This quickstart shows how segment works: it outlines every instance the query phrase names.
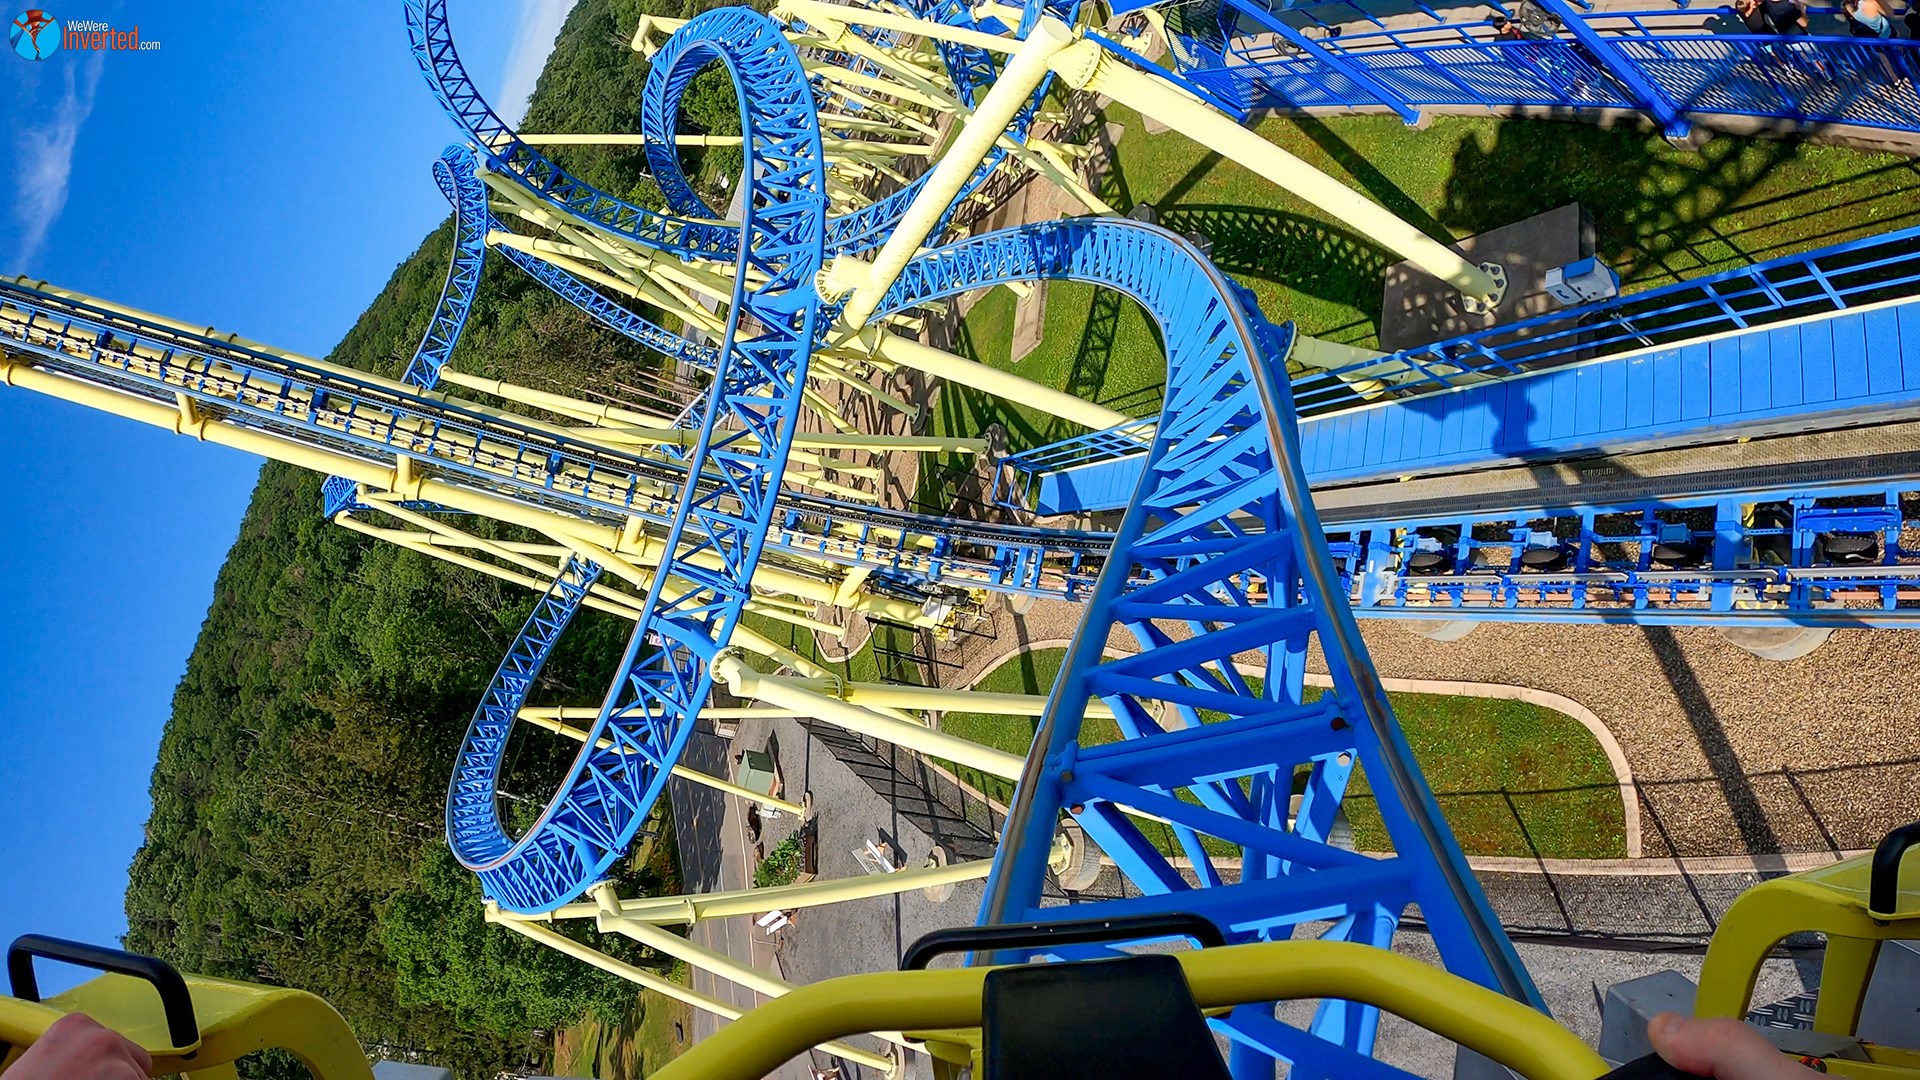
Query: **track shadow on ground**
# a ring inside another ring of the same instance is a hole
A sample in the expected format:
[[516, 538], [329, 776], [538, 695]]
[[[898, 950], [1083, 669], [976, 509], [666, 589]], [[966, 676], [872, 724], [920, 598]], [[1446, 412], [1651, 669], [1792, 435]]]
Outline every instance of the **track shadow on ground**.
[[[1212, 260], [1235, 278], [1264, 280], [1287, 290], [1359, 309], [1366, 316], [1366, 333], [1377, 333], [1383, 298], [1382, 285], [1384, 271], [1399, 258], [1350, 231], [1309, 216], [1282, 211], [1223, 204], [1191, 204], [1166, 208], [1161, 214], [1161, 224], [1176, 233], [1200, 235], [1212, 240]], [[1358, 327], [1302, 327], [1304, 331], [1318, 336]], [[1270, 318], [1287, 318], [1287, 312], [1267, 312]]]
[[1574, 124], [1509, 122], [1496, 126], [1491, 147], [1469, 138], [1457, 148], [1437, 223], [1459, 235], [1474, 235], [1577, 200], [1594, 217], [1598, 253], [1628, 281], [1655, 284], [1741, 265], [1920, 222], [1920, 165], [1888, 156], [1884, 165], [1871, 166], [1851, 152], [1792, 141], [1719, 136], [1697, 150], [1677, 149], [1651, 133]]
[[1670, 627], [1648, 626], [1643, 628], [1648, 642], [1685, 713], [1703, 753], [1724, 794], [1747, 851], [1760, 855], [1782, 851], [1778, 838], [1705, 689], [1694, 672]]

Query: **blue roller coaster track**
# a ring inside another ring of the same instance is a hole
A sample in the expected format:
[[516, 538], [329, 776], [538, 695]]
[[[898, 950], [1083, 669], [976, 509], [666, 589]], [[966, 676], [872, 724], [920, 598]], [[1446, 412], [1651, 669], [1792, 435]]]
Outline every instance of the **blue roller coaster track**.
[[403, 376], [404, 382], [430, 390], [437, 384], [440, 371], [448, 363], [476, 298], [486, 250], [486, 235], [489, 224], [485, 189], [475, 176], [472, 157], [463, 147], [449, 146], [432, 165], [435, 182], [454, 209], [453, 253], [441, 294], [429, 326]]
[[[470, 731], [449, 791], [448, 838], [456, 858], [478, 874], [488, 895], [512, 911], [541, 912], [572, 899], [618, 858], [657, 799], [710, 691], [713, 655], [728, 641], [744, 605], [773, 514], [782, 468], [790, 449], [820, 306], [811, 280], [822, 264], [827, 199], [821, 136], [805, 71], [778, 24], [747, 9], [726, 8], [693, 18], [654, 58], [642, 104], [649, 118], [668, 108], [705, 63], [718, 60], [730, 73], [741, 99], [743, 142], [755, 151], [743, 178], [745, 218], [737, 243], [736, 282], [715, 380], [689, 468], [695, 478], [714, 468], [722, 481], [711, 487], [687, 484], [666, 535], [663, 557], [616, 679], [575, 763], [556, 797], [525, 835], [511, 838], [498, 818], [492, 781], [505, 746], [486, 710], [524, 696], [524, 676], [511, 656]], [[757, 324], [756, 337], [740, 333], [743, 319]], [[719, 568], [706, 566], [698, 556], [719, 554]], [[763, 276], [750, 290], [749, 272]]]
[[[1051, 709], [996, 876], [990, 917], [1037, 918], [1041, 862], [1061, 810], [1070, 807], [1147, 896], [1126, 904], [1201, 910], [1242, 939], [1290, 934], [1292, 924], [1332, 916], [1335, 936], [1385, 945], [1405, 905], [1418, 902], [1451, 968], [1526, 1001], [1538, 1000], [1432, 804], [1371, 672], [1305, 492], [1289, 401], [1276, 397], [1272, 366], [1284, 364], [1293, 333], [1260, 319], [1249, 295], [1173, 234], [1134, 221], [1093, 220], [1026, 226], [942, 246], [913, 260], [879, 305], [888, 314], [1003, 281], [1082, 280], [1131, 294], [1159, 321], [1169, 352], [1169, 395], [1143, 484], [1090, 603], [1090, 615]], [[737, 619], [772, 511], [818, 305], [809, 279], [833, 240], [820, 191], [819, 125], [795, 55], [771, 20], [726, 8], [690, 21], [655, 56], [643, 107], [653, 166], [676, 214], [711, 216], [679, 172], [671, 138], [678, 99], [702, 60], [725, 59], [741, 94], [744, 130], [800, 132], [796, 137], [750, 138], [746, 177], [789, 177], [808, 158], [815, 184], [784, 204], [749, 191], [746, 243], [705, 245], [700, 254], [739, 251], [739, 282], [754, 259], [770, 284], [758, 298], [737, 287], [724, 364], [704, 429], [728, 406], [760, 437], [761, 458], [729, 460], [724, 496], [700, 498], [691, 484], [664, 549], [676, 553], [685, 537], [724, 556], [720, 575], [678, 559], [659, 573], [617, 682], [558, 796], [523, 838], [509, 838], [497, 815], [494, 786], [510, 723], [541, 660], [585, 594], [587, 567], [571, 565], [542, 600], [478, 710], [449, 791], [449, 842], [497, 903], [533, 914], [574, 898], [620, 854], [662, 787], [710, 685], [709, 663]], [[1369, 1050], [1376, 1013], [1329, 1002], [1308, 1034], [1246, 1010], [1223, 1022], [1241, 1054], [1306, 1063]], [[1381, 778], [1383, 813], [1403, 855], [1375, 864], [1324, 842], [1356, 760]], [[1205, 887], [1195, 891], [1129, 823], [1120, 805], [1166, 815]], [[1118, 748], [1077, 749], [1078, 714], [1090, 691], [1114, 704], [1127, 738]], [[451, 40], [421, 50], [422, 62], [458, 119], [492, 115], [468, 92], [445, 93]], [[1307, 641], [1324, 638], [1338, 685], [1315, 703], [1301, 700]], [[1151, 658], [1101, 668], [1097, 653], [1111, 623], [1138, 633]], [[540, 168], [513, 170], [516, 140], [504, 128], [475, 134], [535, 191], [558, 183]], [[1247, 871], [1231, 886], [1212, 874], [1203, 836], [1239, 845]], [[672, 251], [667, 229], [613, 206], [613, 222], [652, 230], [643, 240]], [[1294, 823], [1286, 820], [1296, 767], [1310, 770], [1309, 792]], [[744, 343], [730, 332], [744, 310], [770, 332]], [[1266, 656], [1260, 679], [1243, 677], [1233, 661], [1251, 649]], [[561, 182], [568, 208], [608, 209]], [[675, 579], [695, 585], [690, 601], [662, 592]], [[1063, 752], [1088, 764], [1060, 769]], [[1228, 718], [1202, 728], [1201, 711]], [[702, 446], [689, 466], [703, 476]]]
[[[894, 309], [1006, 281], [1075, 280], [1100, 284], [1130, 295], [1158, 322], [1168, 358], [1168, 399], [1138, 487], [1055, 686], [1016, 795], [982, 915], [986, 922], [1024, 922], [1086, 916], [1085, 907], [1041, 905], [1048, 850], [1061, 813], [1070, 813], [1144, 896], [1099, 903], [1103, 915], [1197, 910], [1237, 940], [1285, 939], [1297, 924], [1331, 919], [1328, 937], [1386, 946], [1405, 906], [1418, 903], [1450, 970], [1522, 1000], [1539, 1001], [1426, 789], [1365, 653], [1309, 498], [1283, 372], [1293, 333], [1261, 319], [1248, 296], [1185, 241], [1156, 227], [1113, 218], [1027, 225], [950, 244], [913, 261], [882, 307]], [[1240, 1055], [1291, 1061], [1315, 1074], [1340, 1075], [1371, 1048], [1376, 1012], [1328, 1002], [1306, 1034], [1275, 1021], [1271, 1007], [1242, 1010], [1218, 1023]], [[1356, 760], [1373, 776], [1396, 856], [1378, 861], [1333, 847], [1326, 839]], [[1129, 809], [1169, 820], [1196, 885], [1132, 823]], [[1092, 696], [1111, 706], [1124, 738], [1106, 746], [1081, 746], [1081, 724]], [[1314, 702], [1302, 699], [1305, 657], [1317, 636], [1336, 686]], [[1227, 882], [1213, 869], [1207, 841], [1233, 844], [1242, 857], [1239, 880]], [[1134, 635], [1143, 651], [1122, 659], [1104, 659], [1109, 634], [1119, 628]], [[1301, 769], [1308, 783], [1297, 813], [1288, 807]]]
[[[675, 148], [679, 89], [642, 109], [642, 126], [649, 162], [673, 213], [659, 213], [610, 195], [577, 178], [526, 143], [488, 106], [461, 64], [447, 21], [446, 0], [406, 0], [404, 9], [411, 50], [436, 99], [496, 168], [562, 213], [627, 240], [684, 258], [732, 260], [738, 229], [712, 220], [723, 216], [707, 205], [683, 178]], [[925, 181], [925, 175], [852, 213], [828, 217], [824, 245], [828, 255], [859, 253], [882, 245]], [[996, 70], [990, 54], [976, 48], [953, 46], [942, 49], [959, 97], [970, 106]], [[996, 147], [975, 171], [948, 214], [993, 174], [1006, 154]], [[965, 5], [950, 3], [929, 9], [928, 15], [965, 28], [980, 28]], [[1023, 139], [1050, 83], [1033, 93], [1008, 134]], [[1056, 1], [1047, 10], [1071, 20], [1080, 0]], [[933, 235], [945, 228], [944, 218]]]
[[[1485, 984], [1531, 1001], [1533, 994], [1438, 818], [1374, 683], [1345, 602], [1357, 582], [1405, 601], [1407, 586], [1379, 587], [1377, 553], [1384, 547], [1423, 551], [1422, 533], [1367, 523], [1330, 550], [1306, 494], [1307, 466], [1289, 396], [1275, 388], [1292, 337], [1260, 319], [1250, 297], [1177, 239], [1135, 223], [1098, 221], [1029, 226], [942, 246], [913, 260], [880, 305], [887, 314], [999, 282], [1074, 279], [1133, 294], [1162, 325], [1170, 360], [1168, 409], [1155, 425], [1092, 438], [1141, 477], [1092, 597], [1083, 641], [1104, 642], [1107, 628], [1126, 625], [1148, 650], [1139, 657], [1106, 664], [1095, 646], [1076, 646], [1056, 693], [996, 879], [987, 918], [1040, 918], [1037, 860], [1061, 810], [1070, 809], [1145, 894], [1127, 909], [1200, 908], [1242, 937], [1285, 935], [1297, 923], [1331, 917], [1334, 936], [1384, 944], [1407, 903], [1419, 903], [1450, 965]], [[644, 623], [588, 746], [616, 731], [613, 749], [583, 752], [561, 795], [528, 836], [513, 844], [498, 825], [490, 779], [504, 741], [497, 716], [521, 703], [527, 673], [584, 596], [571, 569], [543, 602], [475, 718], [475, 744], [453, 785], [450, 838], [503, 906], [534, 913], [573, 897], [615, 857], [654, 798], [704, 693], [705, 663], [731, 626], [766, 528], [742, 512], [751, 503], [771, 522], [777, 470], [727, 515], [676, 515], [672, 542], [717, 526], [731, 581], [700, 577], [699, 621], [651, 639]], [[642, 112], [650, 162], [674, 215], [648, 215], [568, 179], [499, 124], [461, 74], [439, 4], [408, 6], [417, 57], [450, 112], [488, 152], [495, 168], [560, 208], [644, 245], [697, 258], [739, 257], [739, 247], [699, 231], [714, 215], [682, 175], [672, 141], [678, 99], [694, 72], [681, 58], [711, 54], [690, 23], [658, 54]], [[1258, 1014], [1226, 1021], [1238, 1046], [1261, 1055], [1337, 1067], [1329, 1046], [1365, 1053], [1374, 1016], [1331, 1002], [1314, 1023], [1310, 1047]], [[1383, 777], [1398, 859], [1358, 862], [1324, 842], [1355, 761]], [[1443, 351], [1445, 359], [1397, 357], [1400, 369], [1369, 394], [1402, 397], [1420, 385], [1519, 375], [1552, 362], [1537, 340], [1516, 360], [1480, 342]], [[898, 212], [874, 213], [883, 202], [829, 221], [820, 202], [804, 212], [822, 255], [880, 238]], [[736, 65], [750, 131], [755, 109], [818, 117], [812, 92], [791, 77], [762, 88]], [[1103, 696], [1123, 718], [1124, 744], [1080, 749], [1074, 701]], [[1122, 806], [1166, 816], [1200, 879], [1198, 891], [1131, 824]], [[1337, 670], [1335, 693], [1304, 704], [1299, 679], [1308, 638], [1321, 637]], [[1685, 321], [1614, 314], [1644, 344], [1697, 332]], [[1204, 836], [1240, 847], [1246, 871], [1231, 885], [1209, 872]], [[944, 50], [963, 99], [992, 74], [987, 58]], [[1341, 371], [1321, 376], [1329, 408], [1361, 404], [1366, 398]], [[1235, 656], [1264, 648], [1267, 660], [1257, 680], [1241, 673]], [[1296, 818], [1286, 809], [1296, 767], [1311, 778]], [[1721, 315], [1739, 322], [1754, 314], [1708, 285]], [[775, 336], [802, 377], [806, 340]], [[1596, 343], [1590, 319], [1575, 340], [1589, 357]], [[1832, 310], [1847, 307], [1846, 291], [1825, 288]], [[810, 285], [795, 278], [792, 295], [810, 297]], [[1202, 728], [1200, 712], [1231, 718]], [[1651, 515], [1648, 536], [1670, 536]], [[593, 290], [574, 281], [589, 311]], [[971, 21], [956, 7], [941, 17]]]
[[[652, 525], [664, 552], [612, 685], [564, 782], [529, 829], [511, 834], [497, 811], [501, 765], [527, 693], [604, 568], [580, 556], [563, 562], [488, 684], [459, 753], [445, 811], [448, 844], [502, 908], [535, 915], [576, 898], [619, 858], [658, 799], [711, 690], [713, 663], [736, 629], [763, 557], [839, 561], [897, 583], [957, 583], [1087, 602], [1040, 724], [988, 884], [982, 922], [1050, 922], [1091, 912], [1041, 901], [1054, 834], [1069, 817], [1115, 861], [1131, 890], [1091, 914], [1200, 913], [1237, 941], [1286, 938], [1311, 925], [1322, 937], [1386, 947], [1414, 905], [1449, 970], [1521, 1001], [1542, 1005], [1422, 780], [1362, 641], [1354, 613], [1429, 620], [1702, 618], [1735, 624], [1891, 625], [1920, 608], [1920, 554], [1901, 545], [1920, 518], [1920, 231], [1897, 233], [1287, 380], [1295, 337], [1185, 239], [1140, 221], [1092, 217], [1028, 225], [938, 245], [911, 260], [878, 305], [892, 316], [992, 285], [1075, 280], [1127, 294], [1157, 323], [1169, 365], [1162, 415], [1012, 458], [1020, 508], [1031, 490], [1122, 514], [1113, 533], [953, 521], [781, 491], [811, 357], [838, 313], [814, 287], [825, 259], [879, 246], [921, 190], [917, 181], [845, 215], [829, 214], [822, 98], [780, 22], [741, 7], [692, 18], [655, 53], [641, 104], [647, 156], [669, 210], [658, 213], [595, 190], [529, 146], [485, 104], [459, 64], [441, 0], [405, 0], [408, 35], [422, 73], [474, 148], [448, 147], [434, 174], [455, 209], [453, 262], [426, 333], [397, 382], [197, 333], [19, 284], [0, 284], [8, 362], [136, 400], [156, 424], [224, 424], [334, 455], [340, 470], [376, 479], [416, 460], [437, 486], [605, 526]], [[506, 258], [608, 328], [711, 373], [689, 449], [632, 454], [433, 390], [470, 317], [492, 231], [487, 184], [513, 183], [586, 227], [666, 254], [733, 265], [726, 329], [715, 346], [690, 343], [539, 258], [505, 247]], [[1383, 104], [1407, 115], [1456, 87], [1527, 104], [1527, 85], [1562, 80], [1561, 100], [1643, 109], [1674, 131], [1690, 112], [1726, 110], [1726, 71], [1842, 70], [1830, 42], [1792, 53], [1744, 52], [1740, 35], [1711, 35], [1733, 65], [1681, 104], [1671, 96], [1680, 33], [1624, 32], [1549, 0], [1569, 38], [1498, 40], [1433, 12], [1432, 41], [1393, 27], [1331, 43], [1303, 32], [1334, 5], [1274, 10], [1255, 0], [1202, 0], [1170, 20], [1184, 75], [1202, 94], [1234, 104]], [[1885, 460], [1850, 474], [1675, 480], [1659, 491], [1515, 494], [1504, 473], [1560, 466], [1568, 453], [1675, 453], [1716, 436], [1804, 430], [1808, 420], [1888, 422]], [[1378, 1012], [1326, 1000], [1303, 1031], [1280, 1023], [1271, 1004], [1214, 1018], [1238, 1076], [1400, 1075], [1370, 1058]], [[681, 97], [698, 71], [717, 61], [739, 94], [745, 152], [740, 223], [718, 222], [681, 170], [674, 140]], [[1333, 827], [1355, 768], [1366, 774], [1394, 854], [1367, 858], [1332, 843]], [[914, 0], [917, 14], [968, 29], [1024, 35], [1044, 16], [1073, 20], [1078, 0], [1024, 0], [1016, 25], [952, 0]], [[972, 106], [998, 71], [988, 51], [943, 41], [937, 47], [959, 100]], [[1092, 698], [1112, 710], [1120, 738], [1096, 744], [1082, 725]], [[325, 485], [328, 515], [358, 509], [357, 483], [337, 475]], [[1333, 687], [1309, 701], [1303, 675], [1317, 645]], [[1848, 72], [1913, 56], [1883, 47], [1846, 61]], [[1010, 128], [1023, 139], [1048, 88], [1041, 86]], [[1169, 824], [1173, 841], [1160, 847], [1137, 822], [1145, 814]], [[1110, 660], [1105, 645], [1121, 631], [1142, 651]], [[1115, 953], [1108, 944], [1051, 950], [1066, 959]], [[996, 149], [961, 192], [973, 191], [1004, 159]]]
[[[1533, 408], [1549, 418], [1515, 436], [1543, 454], [1685, 446], [1686, 427], [1765, 434], [1817, 414], [1845, 421], [1920, 419], [1920, 308], [1910, 232], [1724, 275], [1287, 381], [1294, 328], [1266, 321], [1251, 295], [1178, 235], [1140, 222], [1101, 217], [1031, 224], [939, 245], [911, 260], [878, 305], [889, 316], [997, 284], [1078, 281], [1126, 293], [1157, 323], [1169, 365], [1161, 416], [1015, 457], [1011, 471], [1033, 489], [1074, 470], [1102, 470], [1098, 507], [1122, 512], [1114, 533], [959, 522], [781, 492], [811, 355], [837, 314], [813, 284], [826, 258], [882, 244], [921, 189], [915, 182], [846, 215], [829, 214], [821, 96], [780, 22], [740, 7], [692, 18], [655, 53], [641, 104], [647, 156], [669, 210], [658, 213], [595, 190], [530, 147], [485, 104], [459, 64], [441, 0], [405, 0], [409, 42], [432, 89], [475, 148], [448, 147], [434, 174], [455, 209], [454, 259], [428, 329], [399, 382], [199, 335], [20, 285], [0, 285], [8, 351], [45, 372], [177, 411], [180, 422], [229, 424], [382, 467], [418, 458], [438, 483], [604, 525], [649, 524], [664, 534], [663, 557], [600, 713], [552, 801], [524, 833], [511, 834], [498, 813], [499, 776], [514, 724], [549, 655], [603, 572], [595, 561], [568, 558], [507, 652], [474, 715], [450, 781], [445, 828], [454, 853], [502, 908], [536, 915], [576, 898], [623, 853], [668, 782], [765, 556], [824, 557], [904, 582], [958, 583], [1086, 600], [1086, 611], [1043, 715], [989, 882], [982, 922], [1046, 922], [1090, 912], [1042, 904], [1048, 850], [1064, 815], [1112, 857], [1132, 888], [1098, 915], [1199, 912], [1236, 941], [1286, 938], [1310, 924], [1324, 937], [1385, 947], [1415, 905], [1449, 970], [1516, 999], [1541, 1004], [1423, 782], [1361, 640], [1353, 611], [1407, 618], [1625, 617], [1685, 603], [1733, 622], [1771, 604], [1805, 622], [1838, 604], [1894, 619], [1920, 583], [1920, 557], [1900, 545], [1920, 511], [1920, 424], [1911, 425], [1912, 476], [1847, 476], [1642, 498], [1540, 499], [1469, 487], [1369, 506], [1370, 485], [1414, 471], [1422, 482], [1547, 464], [1502, 442], [1480, 415]], [[487, 184], [514, 183], [586, 227], [677, 257], [731, 262], [735, 284], [718, 344], [690, 343], [536, 257], [507, 247], [506, 258], [608, 328], [711, 373], [690, 449], [626, 454], [499, 411], [432, 394], [472, 311], [493, 219]], [[1362, 40], [1313, 41], [1294, 24], [1330, 8], [1288, 10], [1190, 4], [1174, 29], [1185, 76], [1204, 94], [1251, 106], [1337, 84], [1347, 104], [1417, 105], [1408, 78]], [[1485, 42], [1473, 26], [1408, 62], [1460, 84], [1490, 86], [1489, 63], [1583, 83], [1564, 92], [1674, 120], [1705, 106], [1662, 99], [1658, 65], [1626, 72], [1619, 58], [1644, 56], [1567, 12], [1568, 41]], [[1279, 1023], [1271, 1006], [1242, 1007], [1210, 1022], [1231, 1042], [1234, 1075], [1398, 1075], [1370, 1059], [1378, 1012], [1327, 1000], [1304, 1031]], [[718, 61], [741, 100], [743, 221], [719, 223], [682, 172], [674, 142], [680, 99], [699, 70]], [[1365, 770], [1394, 855], [1364, 858], [1330, 841], [1354, 769]], [[925, 0], [912, 10], [957, 27], [1023, 35], [1044, 15], [1072, 20], [1076, 3], [1025, 1], [1016, 26], [952, 0]], [[997, 73], [986, 50], [939, 43], [957, 97], [971, 106]], [[1120, 739], [1082, 742], [1091, 699], [1112, 709]], [[1329, 692], [1307, 699], [1304, 667], [1317, 645], [1333, 679]], [[355, 482], [337, 476], [325, 486], [328, 514], [358, 508]], [[1144, 813], [1170, 824], [1171, 847], [1156, 846], [1136, 821]], [[1835, 335], [1859, 334], [1858, 371], [1843, 369]], [[1048, 89], [1043, 84], [1011, 128], [1022, 139]], [[1106, 642], [1124, 630], [1142, 651], [1109, 660]], [[1324, 521], [1308, 485], [1338, 480]], [[1003, 159], [996, 149], [961, 193], [976, 189]], [[1053, 950], [1061, 958], [1112, 954], [1104, 945]], [[1237, 875], [1216, 868], [1225, 850], [1239, 855]]]
[[[1305, 460], [1362, 617], [1722, 625], [1895, 626], [1920, 617], [1920, 560], [1880, 518], [1915, 516], [1901, 495], [1920, 489], [1920, 465], [1898, 423], [1920, 417], [1920, 231], [1905, 229], [1571, 309], [1292, 379]], [[1154, 422], [1140, 421], [1012, 455], [1003, 465], [996, 497], [1003, 505], [1049, 513], [1119, 510], [1137, 484]], [[1833, 436], [1783, 457], [1777, 439], [1812, 432]], [[1568, 471], [1632, 475], [1576, 485]], [[1687, 447], [1723, 445], [1719, 466]], [[1767, 525], [1749, 521], [1757, 504], [1769, 504]], [[1834, 439], [1864, 423], [1877, 432]]]

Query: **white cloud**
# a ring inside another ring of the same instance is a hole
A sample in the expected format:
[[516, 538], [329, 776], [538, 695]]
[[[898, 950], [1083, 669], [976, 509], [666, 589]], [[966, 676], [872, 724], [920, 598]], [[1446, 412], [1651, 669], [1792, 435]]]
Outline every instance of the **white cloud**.
[[79, 131], [91, 112], [103, 66], [104, 53], [94, 52], [85, 61], [64, 65], [64, 94], [43, 125], [23, 125], [15, 132], [15, 216], [20, 229], [19, 245], [14, 257], [15, 271], [22, 271], [37, 256], [53, 223], [57, 220], [68, 199], [73, 154]]
[[520, 11], [500, 94], [497, 99], [497, 111], [510, 126], [517, 126], [524, 113], [539, 76], [574, 0], [520, 0]]

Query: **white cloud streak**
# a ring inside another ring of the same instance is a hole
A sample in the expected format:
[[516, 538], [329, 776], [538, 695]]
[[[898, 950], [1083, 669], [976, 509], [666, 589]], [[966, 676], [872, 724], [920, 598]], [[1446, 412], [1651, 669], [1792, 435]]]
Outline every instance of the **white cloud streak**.
[[15, 187], [14, 211], [19, 230], [19, 246], [14, 255], [15, 272], [23, 272], [42, 249], [49, 231], [68, 201], [73, 154], [80, 130], [92, 111], [104, 61], [104, 53], [95, 52], [82, 62], [64, 65], [63, 95], [43, 125], [22, 125], [15, 133]]
[[520, 0], [520, 12], [497, 106], [499, 112], [508, 125], [517, 126], [524, 114], [538, 78], [574, 0]]

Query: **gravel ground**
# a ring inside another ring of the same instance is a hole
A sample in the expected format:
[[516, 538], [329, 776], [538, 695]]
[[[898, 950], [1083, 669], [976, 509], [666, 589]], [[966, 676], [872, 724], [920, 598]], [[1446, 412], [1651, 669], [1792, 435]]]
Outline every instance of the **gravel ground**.
[[[1565, 695], [1593, 710], [1620, 741], [1642, 793], [1647, 856], [1729, 854], [1870, 849], [1886, 831], [1913, 819], [1920, 802], [1920, 708], [1915, 708], [1905, 666], [1920, 636], [1908, 631], [1841, 631], [1806, 658], [1782, 663], [1758, 659], [1705, 628], [1484, 625], [1459, 642], [1433, 643], [1393, 623], [1362, 621], [1363, 632], [1379, 672], [1386, 677], [1470, 680], [1528, 686]], [[1078, 604], [1041, 600], [1018, 616], [1005, 598], [991, 601], [985, 635], [938, 642], [924, 634], [922, 652], [959, 667], [923, 665], [922, 674], [944, 686], [967, 686], [1018, 647], [1072, 638], [1084, 609]], [[1109, 644], [1130, 650], [1131, 640], [1117, 634]]]
[[1842, 631], [1806, 658], [1783, 663], [1760, 660], [1701, 628], [1484, 625], [1457, 643], [1432, 643], [1395, 624], [1362, 621], [1363, 632], [1381, 675], [1408, 678], [1457, 678], [1524, 685], [1564, 694], [1593, 710], [1618, 737], [1643, 793], [1646, 853], [1693, 855], [1870, 848], [1887, 830], [1913, 819], [1920, 802], [1920, 710], [1913, 706], [1909, 659], [1920, 637], [1906, 630]]

